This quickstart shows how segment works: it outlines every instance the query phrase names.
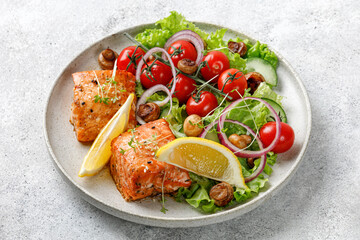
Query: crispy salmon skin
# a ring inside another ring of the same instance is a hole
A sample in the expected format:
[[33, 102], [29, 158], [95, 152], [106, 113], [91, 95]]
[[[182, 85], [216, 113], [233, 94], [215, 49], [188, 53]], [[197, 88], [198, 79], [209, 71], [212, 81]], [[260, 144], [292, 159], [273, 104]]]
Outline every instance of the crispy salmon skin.
[[[102, 129], [125, 102], [131, 93], [135, 93], [135, 77], [130, 73], [125, 71], [119, 70], [116, 71], [115, 80], [116, 84], [109, 84], [109, 80], [112, 76], [113, 70], [98, 70], [96, 71], [89, 71], [79, 72], [72, 74], [73, 78], [74, 86], [73, 90], [74, 92], [73, 102], [71, 106], [71, 117], [70, 121], [74, 126], [75, 133], [78, 141], [83, 142], [93, 141]], [[128, 128], [134, 128], [136, 125], [135, 113], [136, 105], [136, 100], [134, 100], [130, 114]], [[95, 96], [97, 95], [102, 96], [101, 89], [99, 89], [99, 83], [103, 88], [103, 95], [109, 98], [108, 104], [97, 102], [95, 104]], [[110, 99], [115, 97], [115, 94], [118, 99], [114, 103]]]
[[191, 180], [187, 171], [163, 162], [159, 162], [154, 159], [155, 151], [160, 147], [174, 140], [175, 138], [169, 127], [168, 123], [163, 118], [155, 121], [147, 123], [129, 132], [123, 133], [112, 141], [111, 147], [112, 155], [110, 162], [110, 171], [117, 187], [126, 201], [132, 201], [161, 193], [163, 186], [164, 193], [173, 193], [181, 187], [189, 187], [191, 184]]

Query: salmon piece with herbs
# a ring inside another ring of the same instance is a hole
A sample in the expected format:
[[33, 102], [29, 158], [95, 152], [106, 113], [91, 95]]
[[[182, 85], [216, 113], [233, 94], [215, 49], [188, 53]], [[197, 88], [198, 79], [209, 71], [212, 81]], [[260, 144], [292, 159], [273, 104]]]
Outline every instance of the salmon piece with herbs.
[[174, 140], [175, 138], [169, 127], [168, 123], [163, 118], [155, 121], [147, 123], [137, 128], [121, 134], [112, 141], [112, 156], [110, 162], [110, 171], [113, 178], [118, 189], [126, 201], [132, 201], [144, 198], [150, 196], [154, 196], [161, 193], [172, 193], [176, 191], [181, 187], [189, 187], [191, 184], [191, 180], [187, 171], [163, 162], [159, 162], [154, 159], [155, 151], [162, 146]]
[[[96, 71], [89, 71], [79, 72], [72, 74], [73, 78], [74, 86], [73, 90], [74, 92], [73, 102], [71, 106], [71, 117], [70, 122], [74, 125], [74, 129], [78, 141], [83, 142], [94, 141], [101, 130], [125, 102], [130, 94], [135, 92], [135, 78], [131, 73], [117, 69], [114, 79], [112, 79], [113, 70], [98, 70]], [[134, 100], [131, 110], [128, 128], [134, 128], [136, 125], [135, 111], [136, 107], [136, 100]]]

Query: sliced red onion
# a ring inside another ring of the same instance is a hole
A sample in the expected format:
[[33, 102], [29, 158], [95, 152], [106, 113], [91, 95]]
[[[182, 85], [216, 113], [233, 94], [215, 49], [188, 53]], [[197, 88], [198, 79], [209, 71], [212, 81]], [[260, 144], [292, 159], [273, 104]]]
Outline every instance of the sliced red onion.
[[[180, 40], [184, 40], [188, 41], [192, 43], [196, 49], [197, 53], [197, 57], [195, 61], [195, 63], [199, 66], [203, 58], [203, 52], [205, 47], [202, 38], [196, 33], [190, 30], [184, 30], [176, 33], [171, 37], [168, 39], [164, 46], [164, 49], [167, 50], [171, 45], [173, 43]], [[171, 57], [169, 57], [164, 54], [162, 56], [163, 59], [168, 59]]]
[[[262, 155], [260, 159], [261, 159], [260, 163], [256, 170], [249, 176], [245, 178], [244, 177], [245, 182], [248, 182], [256, 178], [263, 170], [266, 164], [266, 153], [263, 155]], [[263, 150], [263, 144], [255, 132], [248, 126], [238, 121], [232, 120], [225, 120], [225, 122], [229, 122], [235, 124], [237, 124], [245, 128], [250, 134], [254, 136], [254, 137], [258, 143], [260, 150]]]
[[[145, 104], [147, 100], [150, 96], [156, 92], [161, 91], [163, 91], [167, 93], [168, 97], [167, 97], [162, 101], [157, 101], [153, 102], [155, 103], [160, 106], [160, 107], [165, 105], [171, 98], [172, 95], [167, 87], [161, 84], [158, 84], [148, 89], [142, 94], [137, 103], [136, 109], [138, 109], [141, 104]], [[137, 120], [141, 125], [146, 123], [143, 119], [136, 114], [136, 118]], [[170, 100], [170, 106], [169, 113], [171, 112], [172, 106], [172, 100]]]
[[226, 117], [227, 114], [224, 114], [220, 117], [217, 129], [219, 133], [218, 136], [221, 143], [232, 151], [233, 151], [236, 156], [246, 158], [252, 158], [259, 157], [265, 154], [273, 149], [277, 143], [280, 137], [281, 131], [281, 121], [278, 115], [274, 109], [265, 101], [261, 99], [253, 97], [246, 97], [235, 101], [223, 110], [225, 111], [232, 108], [241, 102], [247, 100], [255, 100], [260, 102], [264, 104], [270, 111], [273, 115], [275, 119], [276, 125], [276, 132], [275, 137], [272, 143], [267, 147], [258, 151], [252, 151], [240, 149], [232, 144], [228, 139], [226, 135], [220, 130], [223, 129], [223, 128]]
[[153, 53], [158, 52], [162, 52], [167, 57], [168, 57], [172, 72], [173, 78], [175, 81], [173, 81], [173, 83], [170, 93], [171, 91], [171, 97], [173, 93], [174, 93], [176, 84], [176, 71], [175, 67], [171, 59], [169, 54], [163, 48], [155, 47], [151, 49], [142, 57], [142, 58], [139, 62], [139, 63], [136, 70], [136, 80], [139, 81], [140, 81], [140, 77], [142, 68], [143, 65], [146, 61]]

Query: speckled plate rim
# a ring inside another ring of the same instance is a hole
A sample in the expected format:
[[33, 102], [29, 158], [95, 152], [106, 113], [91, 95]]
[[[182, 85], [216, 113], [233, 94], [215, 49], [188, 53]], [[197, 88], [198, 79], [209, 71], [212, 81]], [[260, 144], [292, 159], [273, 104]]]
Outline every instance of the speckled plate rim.
[[[288, 61], [280, 54], [270, 46], [269, 47], [285, 65], [290, 71], [299, 85], [301, 91], [305, 98], [308, 126], [306, 130], [305, 139], [298, 156], [295, 160], [295, 162], [284, 179], [270, 191], [265, 191], [263, 195], [233, 208], [229, 209], [209, 215], [205, 215], [198, 217], [185, 218], [153, 217], [148, 217], [121, 211], [105, 203], [93, 196], [85, 189], [84, 189], [75, 182], [74, 182], [61, 165], [52, 149], [48, 134], [47, 120], [49, 103], [52, 95], [59, 82], [60, 78], [70, 66], [74, 64], [75, 60], [84, 53], [100, 42], [107, 38], [120, 33], [127, 32], [135, 28], [150, 28], [154, 26], [154, 23], [149, 23], [127, 28], [102, 38], [95, 42], [75, 56], [71, 62], [65, 67], [57, 77], [50, 90], [46, 103], [44, 114], [44, 128], [43, 128], [46, 145], [55, 166], [57, 170], [65, 181], [72, 187], [77, 190], [81, 197], [89, 203], [106, 212], [119, 218], [141, 224], [159, 227], [175, 228], [178, 227], [195, 227], [207, 225], [225, 221], [232, 219], [252, 210], [267, 200], [280, 190], [291, 178], [295, 173], [306, 151], [310, 137], [312, 124], [312, 117], [310, 101], [306, 90], [299, 76], [294, 70]], [[235, 33], [241, 34], [252, 41], [256, 41], [255, 39], [244, 33], [229, 28], [206, 22], [193, 22], [196, 24], [204, 24], [216, 28], [225, 28]]]

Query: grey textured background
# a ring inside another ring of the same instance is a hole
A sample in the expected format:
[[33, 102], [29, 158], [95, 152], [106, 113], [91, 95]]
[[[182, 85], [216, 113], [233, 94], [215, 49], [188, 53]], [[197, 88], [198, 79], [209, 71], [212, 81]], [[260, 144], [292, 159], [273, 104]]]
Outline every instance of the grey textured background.
[[[217, 239], [230, 238], [257, 239], [360, 239], [360, 160], [359, 156], [360, 120], [360, 81], [359, 77], [360, 49], [360, 2], [354, 0], [344, 1], [324, 0], [316, 1], [242, 1], [238, 3], [230, 1], [128, 1], [15, 1], [1, 0], [0, 5], [0, 40], [1, 96], [0, 155], [1, 159], [0, 176], [0, 239], [75, 239], [79, 238], [90, 239], [104, 238], [111, 239]], [[234, 220], [211, 226], [188, 229], [165, 229], [144, 226], [118, 219], [99, 210], [81, 199], [61, 178], [55, 170], [45, 145], [43, 134], [43, 117], [46, 100], [53, 82], [64, 67], [79, 53], [93, 42], [119, 30], [143, 23], [153, 22], [168, 15], [170, 10], [176, 10], [184, 14], [189, 20], [202, 21], [218, 24], [244, 32], [270, 45], [284, 56], [301, 76], [308, 91], [313, 111], [313, 129], [310, 144], [304, 160], [294, 177], [282, 190], [260, 207]]]

